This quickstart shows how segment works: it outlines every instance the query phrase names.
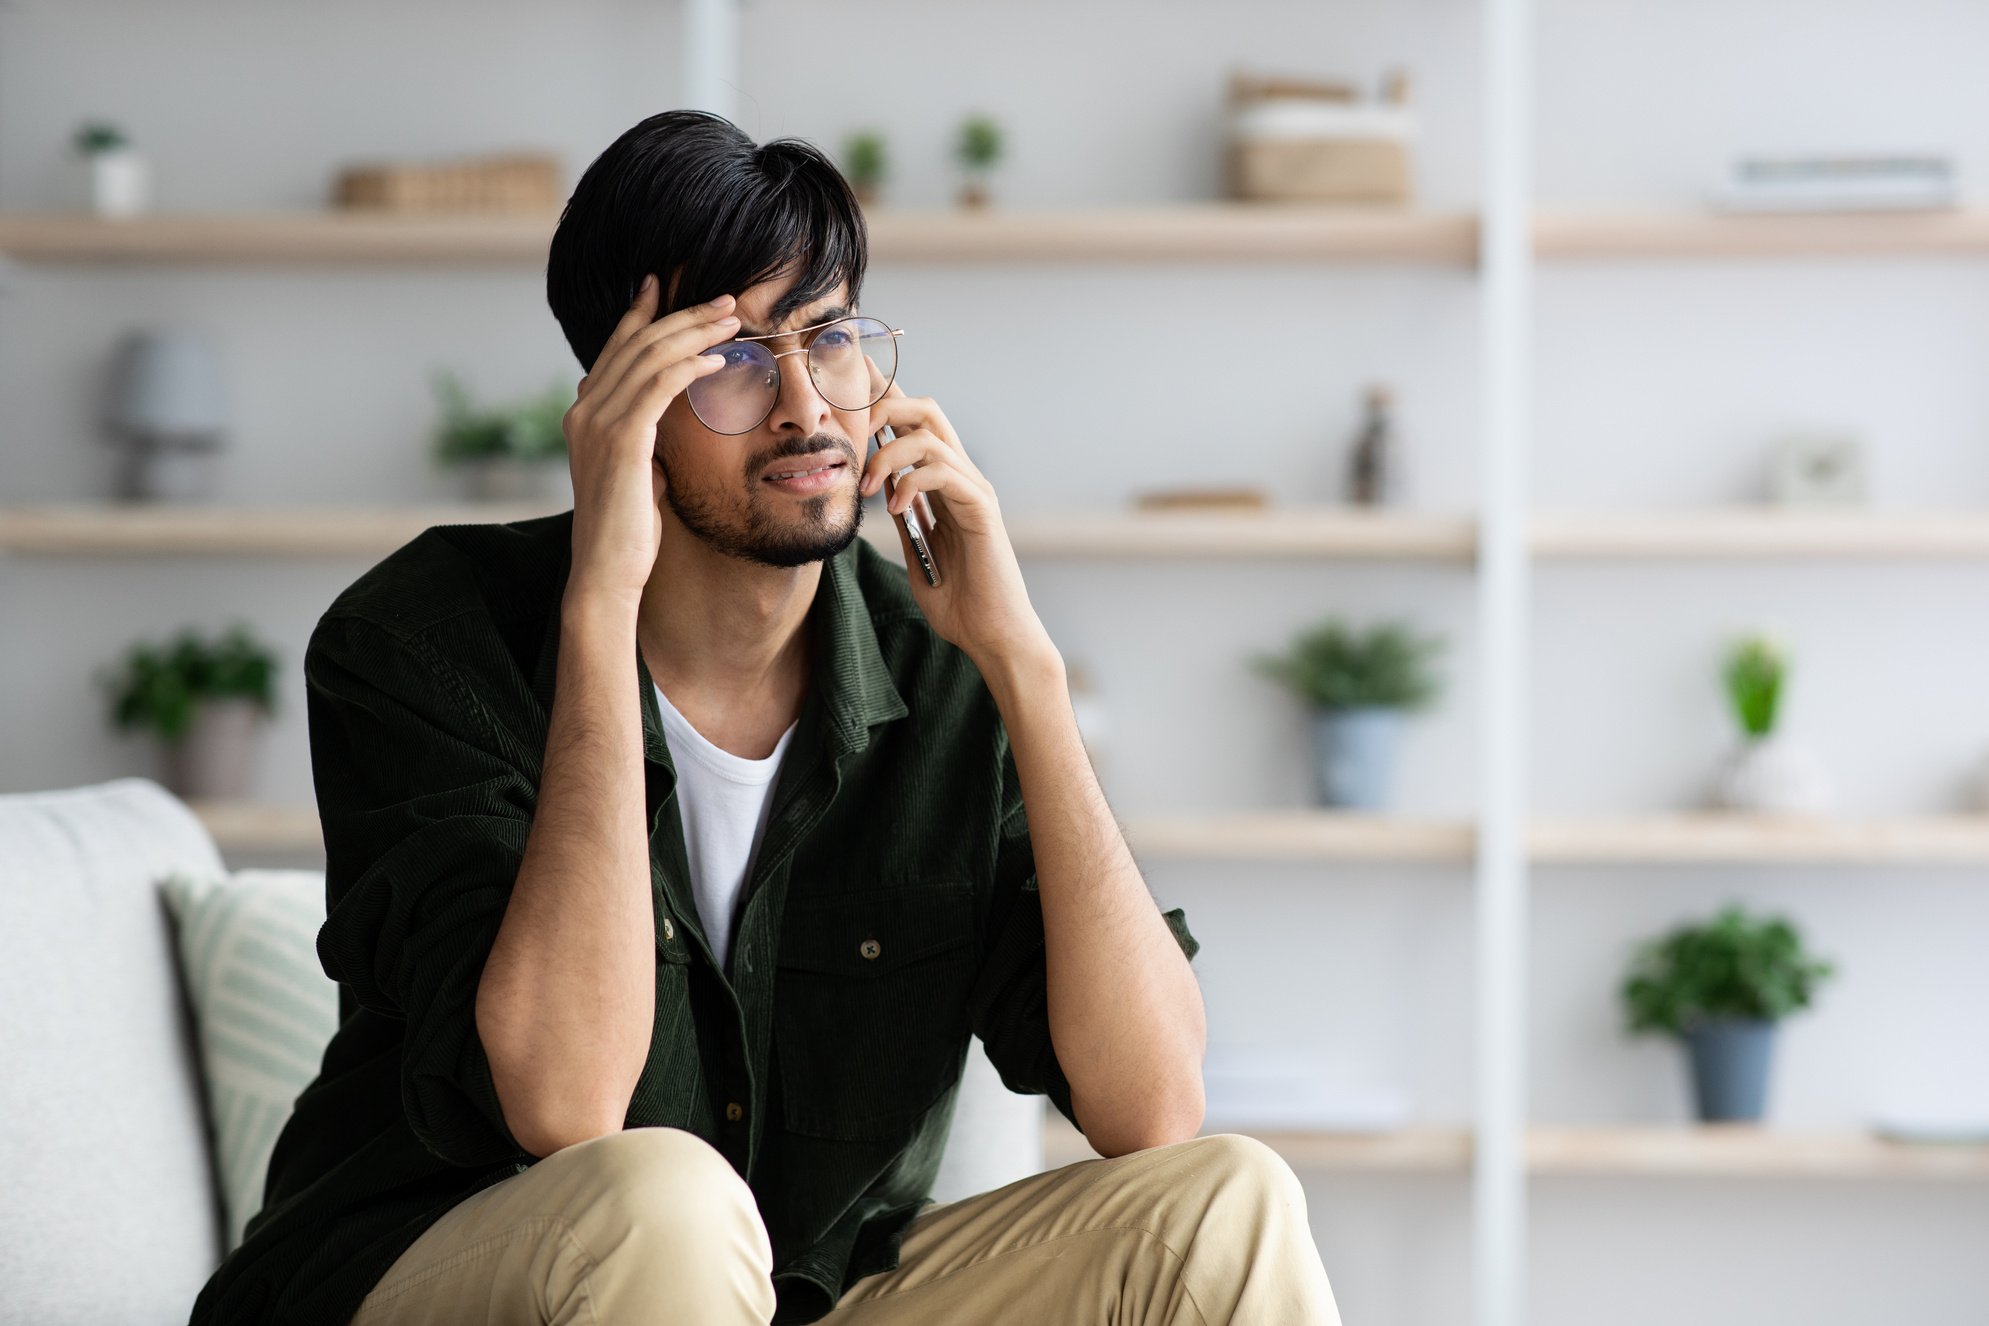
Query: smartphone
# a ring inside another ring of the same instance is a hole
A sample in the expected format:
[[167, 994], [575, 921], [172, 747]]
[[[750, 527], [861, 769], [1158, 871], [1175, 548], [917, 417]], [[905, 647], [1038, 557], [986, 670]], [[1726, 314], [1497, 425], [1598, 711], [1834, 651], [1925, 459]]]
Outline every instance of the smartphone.
[[[903, 512], [895, 517], [904, 527], [928, 584], [936, 588], [940, 583], [940, 576], [926, 532], [934, 523], [926, 493], [918, 492]], [[915, 467], [908, 466], [903, 469], [886, 475], [884, 487], [887, 501], [895, 493], [896, 477]], [[881, 446], [883, 441], [896, 439], [895, 430], [886, 424], [871, 440]]]

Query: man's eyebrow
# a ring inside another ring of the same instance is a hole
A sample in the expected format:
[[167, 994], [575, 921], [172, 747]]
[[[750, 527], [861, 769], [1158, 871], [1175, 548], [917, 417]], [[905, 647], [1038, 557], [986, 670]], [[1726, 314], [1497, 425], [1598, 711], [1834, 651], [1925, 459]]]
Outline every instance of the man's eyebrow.
[[[837, 305], [822, 310], [804, 325], [810, 326], [831, 321], [850, 316], [850, 310], [843, 306]], [[770, 333], [763, 329], [742, 323], [738, 335], [752, 337], [771, 335], [784, 335], [793, 333]]]

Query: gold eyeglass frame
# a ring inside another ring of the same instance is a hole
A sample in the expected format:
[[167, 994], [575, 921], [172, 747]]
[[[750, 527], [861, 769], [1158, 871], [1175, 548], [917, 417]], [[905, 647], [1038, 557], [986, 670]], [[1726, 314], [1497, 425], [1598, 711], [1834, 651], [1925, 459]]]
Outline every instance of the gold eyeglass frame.
[[[697, 411], [695, 403], [686, 391], [686, 402], [701, 425], [709, 431], [725, 436], [737, 436], [754, 431], [769, 417], [778, 404], [782, 384], [780, 358], [795, 354], [806, 354], [816, 340], [811, 335], [803, 345], [786, 351], [771, 352], [776, 376], [773, 393], [766, 411], [751, 425], [744, 429], [729, 431], [712, 428]], [[880, 323], [894, 337], [904, 335], [906, 328], [892, 328], [881, 319], [854, 313], [820, 323], [783, 332], [748, 336], [736, 336], [715, 344], [701, 353], [710, 354], [736, 342], [761, 342], [811, 332], [819, 334], [821, 330], [847, 321], [864, 320]], [[841, 410], [851, 408], [867, 409], [885, 394], [881, 394], [861, 407], [845, 407], [829, 402], [833, 408]], [[895, 378], [897, 367], [895, 352], [893, 370], [885, 385], [886, 394]]]

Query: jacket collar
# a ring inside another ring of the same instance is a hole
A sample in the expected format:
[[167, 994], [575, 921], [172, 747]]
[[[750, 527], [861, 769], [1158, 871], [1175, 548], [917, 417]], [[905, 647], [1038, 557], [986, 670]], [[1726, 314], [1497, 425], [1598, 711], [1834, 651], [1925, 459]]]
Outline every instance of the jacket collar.
[[[907, 715], [909, 711], [884, 659], [860, 581], [859, 558], [866, 552], [861, 535], [840, 553], [824, 561], [817, 592], [807, 620], [812, 633], [811, 699], [819, 702], [826, 726], [823, 736], [830, 750], [837, 755], [866, 748], [872, 725]], [[531, 688], [549, 717], [553, 702], [560, 642], [561, 606], [571, 558], [570, 523], [562, 522], [566, 558], [549, 601]], [[674, 783], [674, 774], [654, 693], [654, 682], [638, 648], [637, 659], [645, 761], [669, 772], [669, 782]]]

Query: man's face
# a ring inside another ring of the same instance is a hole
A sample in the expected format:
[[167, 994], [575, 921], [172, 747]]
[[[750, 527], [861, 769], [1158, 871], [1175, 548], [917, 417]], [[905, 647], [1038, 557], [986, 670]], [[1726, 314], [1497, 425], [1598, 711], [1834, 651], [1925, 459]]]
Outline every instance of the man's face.
[[[781, 334], [760, 344], [779, 356], [780, 388], [773, 410], [750, 434], [726, 435], [705, 428], [682, 393], [670, 402], [659, 422], [657, 452], [662, 469], [665, 503], [689, 531], [720, 552], [768, 566], [791, 567], [830, 557], [844, 550], [858, 534], [862, 516], [858, 474], [867, 448], [869, 412], [836, 410], [816, 390], [802, 353], [803, 337]], [[789, 275], [734, 293], [740, 336], [787, 332], [845, 315], [846, 286], [800, 309], [777, 325], [768, 324], [769, 310], [793, 283]], [[797, 480], [775, 480], [773, 474], [833, 467]]]

